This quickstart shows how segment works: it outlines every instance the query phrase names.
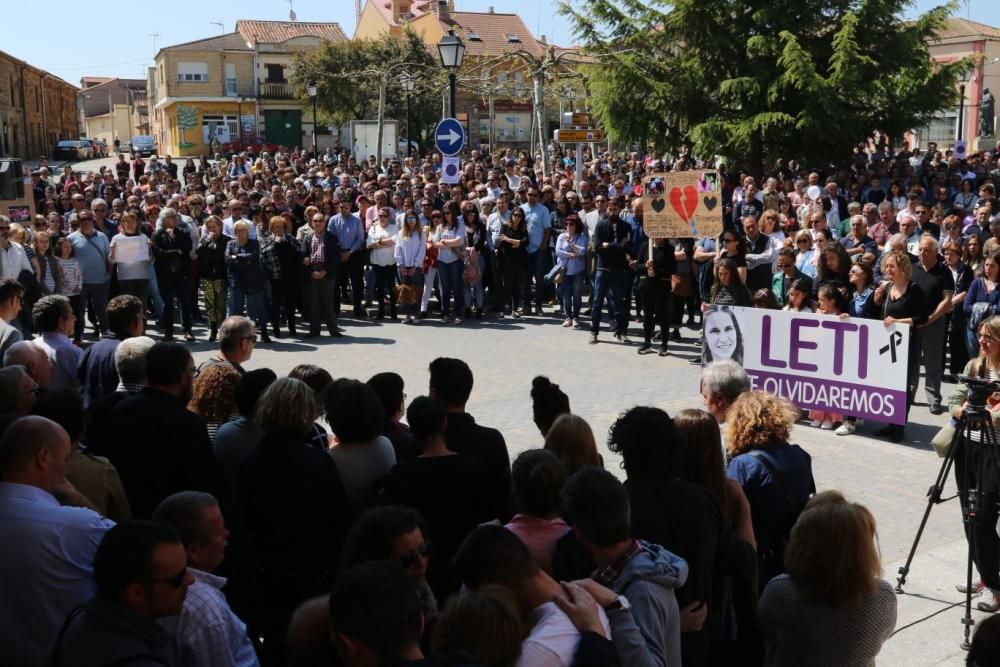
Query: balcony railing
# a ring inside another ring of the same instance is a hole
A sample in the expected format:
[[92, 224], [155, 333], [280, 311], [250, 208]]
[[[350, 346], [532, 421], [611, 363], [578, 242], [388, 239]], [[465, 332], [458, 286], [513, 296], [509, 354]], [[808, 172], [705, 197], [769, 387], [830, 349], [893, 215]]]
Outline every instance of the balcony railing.
[[296, 99], [297, 96], [291, 84], [287, 82], [275, 82], [259, 81], [259, 92], [260, 98], [267, 99], [274, 99], [289, 100]]
[[232, 79], [227, 79], [225, 82], [225, 97], [232, 97], [251, 98], [254, 96], [254, 92], [252, 83], [246, 82], [242, 82]]

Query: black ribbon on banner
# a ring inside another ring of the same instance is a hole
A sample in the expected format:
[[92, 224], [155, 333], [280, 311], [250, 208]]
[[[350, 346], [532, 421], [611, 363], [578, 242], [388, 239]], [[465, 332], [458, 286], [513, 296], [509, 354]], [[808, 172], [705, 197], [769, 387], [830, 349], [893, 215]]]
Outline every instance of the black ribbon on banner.
[[891, 355], [891, 361], [894, 365], [897, 361], [897, 346], [901, 343], [903, 336], [900, 331], [894, 331], [889, 338], [889, 343], [879, 350], [880, 355], [889, 352]]

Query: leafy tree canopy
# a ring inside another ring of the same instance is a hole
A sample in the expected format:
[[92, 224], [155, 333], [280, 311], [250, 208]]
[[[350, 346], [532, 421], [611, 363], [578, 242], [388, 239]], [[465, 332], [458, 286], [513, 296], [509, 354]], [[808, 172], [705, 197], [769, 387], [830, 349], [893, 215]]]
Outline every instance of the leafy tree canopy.
[[434, 56], [415, 33], [407, 29], [401, 36], [383, 35], [376, 39], [354, 40], [327, 44], [323, 49], [298, 55], [295, 64], [293, 81], [303, 92], [308, 81], [314, 81], [318, 87], [317, 107], [328, 118], [340, 126], [357, 119], [372, 119], [377, 115], [380, 81], [384, 76], [387, 81], [386, 118], [406, 120], [406, 92], [401, 83], [401, 76], [405, 73], [413, 77], [417, 85], [411, 96], [411, 111], [416, 127], [425, 126], [435, 120], [440, 112], [441, 98], [440, 69]]
[[848, 159], [856, 146], [878, 133], [894, 137], [926, 124], [936, 113], [957, 103], [956, 81], [967, 60], [941, 66], [932, 62], [926, 44], [956, 8], [953, 2], [931, 10], [911, 22], [901, 19], [911, 0], [658, 0], [560, 0], [560, 11], [571, 19], [577, 37], [602, 63], [589, 69], [594, 111], [615, 142], [649, 142], [661, 151], [688, 145], [699, 155], [719, 155], [756, 168], [764, 159], [795, 158], [817, 165]]

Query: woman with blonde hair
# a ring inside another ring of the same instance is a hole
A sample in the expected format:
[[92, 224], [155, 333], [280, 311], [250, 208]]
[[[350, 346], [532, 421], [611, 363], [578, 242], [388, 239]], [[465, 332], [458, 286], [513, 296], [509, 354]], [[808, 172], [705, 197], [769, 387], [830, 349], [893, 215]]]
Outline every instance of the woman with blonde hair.
[[585, 466], [592, 466], [603, 467], [603, 460], [597, 449], [596, 440], [591, 427], [586, 420], [579, 416], [567, 413], [559, 416], [552, 424], [545, 437], [544, 449], [552, 452], [558, 457], [565, 467], [567, 476], [570, 476]]
[[791, 529], [815, 488], [811, 467], [811, 457], [797, 445], [788, 443], [792, 427], [799, 417], [799, 411], [787, 401], [760, 390], [742, 393], [728, 409], [726, 423], [726, 444], [730, 459], [726, 472], [728, 477], [741, 485], [750, 505], [753, 528], [758, 547], [759, 584], [762, 588], [772, 577], [784, 572], [783, 553]]
[[848, 502], [839, 491], [826, 491], [811, 498], [792, 530], [785, 552], [788, 573], [777, 576], [768, 583], [759, 601], [758, 613], [766, 648], [765, 665], [846, 665], [875, 667], [875, 658], [895, 627], [897, 616], [897, 600], [891, 584], [881, 578], [881, 564], [876, 542], [876, 522], [870, 511], [861, 504]]
[[[993, 454], [984, 450], [982, 432], [973, 430], [968, 441], [964, 437], [955, 443], [954, 468], [958, 494], [964, 514], [968, 509], [969, 489], [976, 489], [976, 504], [980, 508], [976, 520], [966, 530], [975, 564], [981, 580], [973, 584], [976, 590], [983, 589], [977, 608], [983, 611], [993, 612], [1000, 611], [1000, 541], [996, 529], [998, 514], [997, 508], [1000, 501], [1000, 476]], [[994, 382], [1000, 379], [1000, 316], [985, 318], [977, 327], [979, 354], [965, 365], [963, 375]], [[965, 383], [959, 383], [948, 399], [949, 412], [954, 419], [961, 418], [967, 406], [969, 389]], [[996, 394], [989, 396], [987, 404], [995, 426], [999, 428]], [[965, 592], [965, 584], [959, 586], [960, 592]]]
[[[909, 348], [907, 364], [907, 399], [905, 408], [907, 418], [910, 407], [913, 403], [920, 363], [921, 347], [916, 335], [919, 327], [927, 322], [928, 312], [925, 306], [926, 299], [922, 290], [912, 279], [912, 266], [908, 254], [902, 251], [892, 251], [883, 256], [881, 263], [884, 280], [874, 292], [874, 302], [882, 316], [885, 327], [889, 328], [895, 324], [909, 324]], [[889, 424], [875, 432], [876, 436], [887, 437], [894, 442], [900, 442], [905, 434], [905, 425]]]

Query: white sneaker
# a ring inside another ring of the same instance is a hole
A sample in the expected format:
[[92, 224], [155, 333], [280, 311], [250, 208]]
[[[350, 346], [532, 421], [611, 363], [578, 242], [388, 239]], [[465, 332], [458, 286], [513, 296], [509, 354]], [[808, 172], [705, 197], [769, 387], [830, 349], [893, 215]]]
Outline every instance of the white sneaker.
[[[983, 591], [985, 584], [981, 580], [973, 583], [973, 594], [977, 594]], [[957, 591], [964, 594], [968, 592], [968, 588], [964, 582], [955, 586]]]
[[848, 421], [844, 421], [839, 428], [836, 429], [835, 434], [839, 436], [844, 436], [854, 434], [856, 429], [856, 424]]
[[976, 606], [978, 610], [986, 612], [997, 612], [1000, 608], [1000, 600], [997, 599], [997, 592], [989, 588], [984, 588], [979, 601]]
[[815, 428], [820, 428], [822, 424], [822, 420], [814, 419], [810, 421], [810, 425]]
[[821, 429], [826, 430], [833, 430], [835, 426], [833, 421], [828, 420], [824, 420], [821, 425]]
[[565, 319], [562, 325], [563, 327], [567, 327], [567, 328], [572, 326], [572, 320], [570, 319]]

